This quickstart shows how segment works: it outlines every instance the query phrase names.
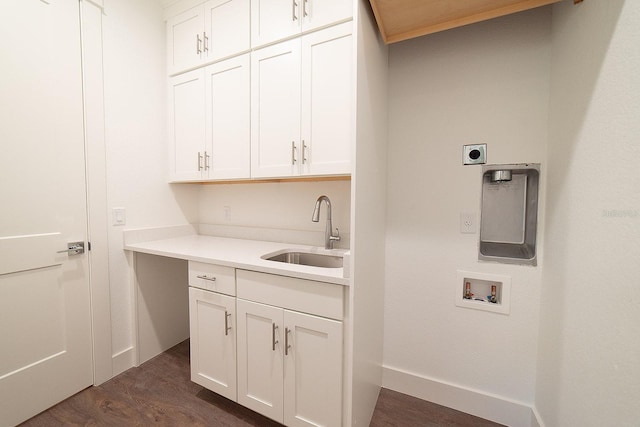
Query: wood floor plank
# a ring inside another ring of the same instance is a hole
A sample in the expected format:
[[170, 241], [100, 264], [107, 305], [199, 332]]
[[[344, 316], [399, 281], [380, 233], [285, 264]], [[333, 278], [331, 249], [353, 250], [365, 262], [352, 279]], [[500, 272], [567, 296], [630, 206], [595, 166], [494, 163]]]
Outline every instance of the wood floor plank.
[[[189, 344], [187, 340], [138, 367], [130, 369], [102, 385], [86, 389], [22, 424], [21, 427], [90, 426], [118, 427], [137, 426], [169, 426], [276, 427], [281, 425], [214, 393], [190, 381]], [[382, 389], [370, 426], [379, 427], [453, 426], [458, 427], [494, 427], [499, 425], [470, 415], [386, 389]]]
[[370, 427], [418, 427], [438, 427], [442, 426], [457, 427], [497, 427], [502, 425], [481, 418], [400, 393], [383, 388], [380, 393]]

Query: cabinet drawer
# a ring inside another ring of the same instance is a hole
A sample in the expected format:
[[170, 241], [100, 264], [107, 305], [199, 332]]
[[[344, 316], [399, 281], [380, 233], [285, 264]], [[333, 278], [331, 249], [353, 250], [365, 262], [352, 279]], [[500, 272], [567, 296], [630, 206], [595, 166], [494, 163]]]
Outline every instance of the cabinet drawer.
[[237, 270], [237, 297], [261, 303], [339, 320], [343, 320], [343, 287], [339, 285], [281, 276], [242, 270]]
[[189, 286], [234, 296], [236, 295], [236, 286], [235, 269], [231, 267], [220, 266], [216, 265], [189, 261]]

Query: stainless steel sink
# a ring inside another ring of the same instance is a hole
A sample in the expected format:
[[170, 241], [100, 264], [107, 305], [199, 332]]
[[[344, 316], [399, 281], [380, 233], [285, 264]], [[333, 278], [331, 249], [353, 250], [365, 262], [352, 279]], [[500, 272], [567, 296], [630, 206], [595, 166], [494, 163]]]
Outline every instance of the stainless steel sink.
[[310, 266], [328, 268], [343, 268], [343, 257], [334, 255], [326, 254], [312, 253], [296, 251], [287, 251], [282, 253], [265, 255], [263, 258], [267, 260], [292, 264], [296, 264]]

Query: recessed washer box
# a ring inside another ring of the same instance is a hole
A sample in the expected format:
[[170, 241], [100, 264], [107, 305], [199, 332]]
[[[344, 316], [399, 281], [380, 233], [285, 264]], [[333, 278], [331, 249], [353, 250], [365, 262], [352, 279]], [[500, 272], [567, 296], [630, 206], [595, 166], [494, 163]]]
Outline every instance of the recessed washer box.
[[[460, 307], [486, 311], [508, 315], [510, 312], [510, 300], [511, 280], [510, 276], [458, 270], [455, 293], [455, 300], [456, 306]], [[495, 302], [491, 302], [492, 291], [492, 287], [495, 287]], [[467, 285], [471, 293], [467, 293]]]

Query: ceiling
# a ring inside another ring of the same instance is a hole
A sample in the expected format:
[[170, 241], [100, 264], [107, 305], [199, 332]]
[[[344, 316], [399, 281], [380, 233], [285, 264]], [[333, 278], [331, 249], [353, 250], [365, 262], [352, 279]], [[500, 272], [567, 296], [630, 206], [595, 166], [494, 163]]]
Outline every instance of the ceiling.
[[385, 43], [392, 43], [485, 20], [553, 3], [561, 0], [370, 0], [379, 29]]

